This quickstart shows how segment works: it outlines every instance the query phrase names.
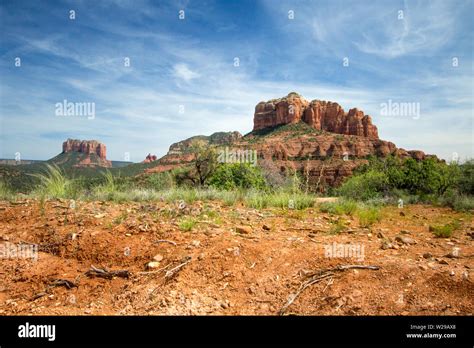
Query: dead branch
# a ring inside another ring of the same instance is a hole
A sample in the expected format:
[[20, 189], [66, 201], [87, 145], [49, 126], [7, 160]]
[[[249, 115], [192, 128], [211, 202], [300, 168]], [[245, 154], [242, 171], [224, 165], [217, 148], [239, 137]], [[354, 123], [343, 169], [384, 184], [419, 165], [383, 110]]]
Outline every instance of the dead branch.
[[191, 262], [192, 258], [191, 256], [185, 256], [181, 261], [182, 263], [175, 267], [167, 271], [164, 277], [164, 279], [169, 280], [175, 276], [182, 268], [190, 262]]
[[106, 269], [95, 268], [92, 264], [90, 270], [85, 273], [87, 276], [94, 277], [99, 277], [107, 279], [111, 279], [115, 277], [118, 277], [127, 278], [130, 276], [130, 272], [127, 270], [122, 270], [110, 271]]
[[71, 289], [75, 287], [78, 287], [78, 283], [63, 279], [53, 279], [44, 290], [32, 296], [31, 300], [29, 301], [33, 301], [46, 295], [49, 294], [51, 289], [56, 287], [63, 286], [67, 288], [67, 289]]
[[340, 265], [333, 268], [326, 269], [320, 270], [310, 273], [305, 277], [308, 279], [301, 283], [296, 293], [289, 296], [288, 302], [279, 310], [279, 315], [283, 315], [291, 304], [295, 301], [298, 296], [308, 287], [321, 281], [327, 278], [333, 277], [338, 272], [342, 272], [351, 269], [363, 269], [378, 270], [379, 266], [353, 265]]
[[137, 272], [139, 273], [137, 274], [152, 274], [161, 272], [170, 266], [171, 266], [171, 263], [166, 266], [156, 270], [150, 271]]
[[173, 241], [169, 240], [157, 240], [153, 242], [156, 243], [167, 243], [171, 244], [175, 246], [177, 246], [177, 243]]

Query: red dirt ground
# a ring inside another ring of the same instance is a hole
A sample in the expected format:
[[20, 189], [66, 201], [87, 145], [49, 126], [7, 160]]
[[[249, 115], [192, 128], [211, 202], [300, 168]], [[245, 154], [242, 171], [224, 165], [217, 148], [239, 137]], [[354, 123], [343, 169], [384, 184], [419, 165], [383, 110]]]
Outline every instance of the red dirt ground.
[[[322, 213], [315, 207], [300, 211], [276, 209], [255, 210], [241, 206], [227, 207], [218, 202], [197, 202], [185, 208], [163, 202], [140, 203], [75, 202], [75, 207], [69, 208], [69, 201], [47, 201], [42, 211], [40, 201], [26, 200], [18, 203], [0, 202], [0, 243], [33, 243], [39, 245], [38, 260], [3, 257], [0, 261], [0, 315], [276, 315], [311, 272], [343, 265], [376, 265], [379, 270], [355, 269], [339, 272], [305, 289], [286, 310], [285, 314], [310, 315], [472, 315], [474, 310], [474, 287], [472, 282], [474, 225], [471, 214], [454, 212], [450, 209], [419, 205], [383, 208], [383, 219], [369, 229], [360, 227], [356, 217], [340, 217]], [[325, 245], [352, 243], [364, 247], [364, 259], [332, 257], [325, 257]], [[450, 223], [454, 218], [460, 220], [460, 226], [449, 239], [435, 238], [428, 225]], [[105, 279], [85, 275], [92, 266], [113, 270], [129, 270], [129, 278], [116, 277]], [[192, 218], [197, 222], [190, 231], [180, 230], [180, 221]], [[337, 234], [329, 233], [336, 219], [342, 219], [343, 231]], [[59, 279], [72, 282], [78, 287], [52, 286], [52, 282]], [[417, 244], [405, 244], [395, 241], [396, 236], [410, 237]], [[157, 255], [163, 259], [152, 268], [146, 266]], [[382, 249], [383, 240], [389, 240], [395, 248]], [[174, 268], [176, 272], [167, 278], [165, 272]], [[242, 233], [236, 232], [237, 226], [247, 226]], [[156, 240], [168, 240], [177, 243], [160, 242]]]

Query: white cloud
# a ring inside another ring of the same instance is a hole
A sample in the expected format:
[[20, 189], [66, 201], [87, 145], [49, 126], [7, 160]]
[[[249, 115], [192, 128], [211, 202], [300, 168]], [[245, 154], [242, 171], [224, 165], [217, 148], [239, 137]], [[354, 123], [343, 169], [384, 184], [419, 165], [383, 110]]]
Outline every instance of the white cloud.
[[187, 65], [182, 63], [181, 63], [174, 65], [173, 70], [174, 68], [174, 75], [179, 78], [185, 80], [186, 82], [190, 82], [189, 81], [200, 77], [200, 74], [189, 69]]

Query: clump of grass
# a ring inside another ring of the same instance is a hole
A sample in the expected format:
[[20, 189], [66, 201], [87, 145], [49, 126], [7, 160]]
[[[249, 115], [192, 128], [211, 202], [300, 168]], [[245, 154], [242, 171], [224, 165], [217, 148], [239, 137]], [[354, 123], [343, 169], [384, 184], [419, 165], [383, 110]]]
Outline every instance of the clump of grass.
[[14, 197], [13, 193], [8, 185], [2, 180], [1, 182], [0, 180], [0, 199], [9, 200], [10, 200]]
[[249, 191], [244, 199], [245, 204], [249, 207], [257, 209], [261, 209], [269, 207], [273, 207], [287, 209], [294, 209], [299, 210], [314, 206], [315, 199], [313, 195], [302, 193], [292, 193], [283, 191], [279, 191], [270, 193], [264, 193], [257, 191]]
[[458, 229], [459, 229], [460, 225], [459, 221], [456, 220], [452, 222], [444, 225], [437, 225], [439, 226], [431, 225], [429, 226], [429, 230], [438, 238], [447, 238], [451, 237], [454, 231]]
[[117, 225], [121, 224], [124, 220], [126, 220], [128, 216], [127, 212], [122, 212], [120, 215], [113, 220], [113, 223]]
[[63, 172], [57, 165], [53, 164], [54, 165], [46, 164], [46, 173], [34, 174], [30, 174], [40, 180], [40, 185], [38, 189], [40, 195], [51, 198], [66, 198], [70, 184], [70, 180], [66, 178]]
[[332, 202], [325, 202], [320, 204], [319, 206], [319, 210], [324, 213], [329, 213], [337, 215], [353, 215], [356, 210], [357, 210], [358, 206], [356, 202], [352, 200], [340, 200], [342, 201]]
[[169, 203], [177, 202], [182, 200], [188, 204], [191, 204], [198, 199], [198, 196], [197, 189], [193, 188], [183, 187], [176, 187], [178, 188], [173, 188], [165, 191], [162, 193], [162, 197]]
[[195, 226], [197, 222], [194, 218], [186, 218], [179, 223], [179, 228], [183, 231], [191, 231]]
[[[102, 200], [106, 200], [121, 201], [120, 197], [117, 196], [118, 188], [113, 175], [110, 171], [106, 171], [102, 173], [104, 179], [104, 183], [95, 187], [94, 191], [95, 197]], [[126, 197], [121, 197], [124, 198]]]
[[375, 223], [381, 221], [382, 218], [380, 209], [378, 207], [370, 206], [368, 207], [360, 208], [357, 212], [356, 214], [359, 220], [359, 223], [361, 227], [369, 227], [373, 225]]
[[329, 232], [329, 234], [338, 234], [342, 232], [346, 229], [346, 226], [343, 220], [339, 219], [337, 221], [333, 222], [332, 223]]

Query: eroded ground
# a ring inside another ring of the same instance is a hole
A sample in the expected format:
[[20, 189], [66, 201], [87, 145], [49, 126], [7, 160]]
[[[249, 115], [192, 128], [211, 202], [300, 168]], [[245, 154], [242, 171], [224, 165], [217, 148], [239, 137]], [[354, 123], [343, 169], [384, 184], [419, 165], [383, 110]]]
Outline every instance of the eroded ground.
[[[39, 246], [38, 260], [4, 255], [0, 262], [0, 315], [32, 314], [37, 315], [130, 315], [135, 314], [166, 315], [276, 315], [303, 283], [317, 271], [344, 265], [377, 265], [379, 270], [353, 269], [337, 272], [306, 288], [286, 310], [284, 314], [315, 315], [470, 315], [474, 312], [474, 287], [472, 282], [474, 225], [471, 214], [454, 212], [450, 209], [418, 205], [383, 208], [383, 219], [369, 228], [361, 228], [357, 218], [333, 216], [312, 208], [301, 211], [274, 209], [256, 210], [241, 206], [227, 207], [218, 202], [197, 202], [190, 206], [164, 203], [130, 203], [78, 202], [71, 206], [69, 201], [48, 201], [43, 207], [39, 201], [27, 200], [15, 203], [0, 202], [0, 243], [12, 245], [31, 243]], [[334, 244], [363, 247], [363, 253], [351, 258], [327, 257], [325, 246]], [[428, 225], [449, 223], [455, 219], [461, 223], [451, 238], [435, 238]], [[86, 274], [92, 266], [109, 271], [128, 270], [129, 278], [116, 276], [109, 279]], [[337, 234], [332, 234], [335, 225], [346, 226]]]

